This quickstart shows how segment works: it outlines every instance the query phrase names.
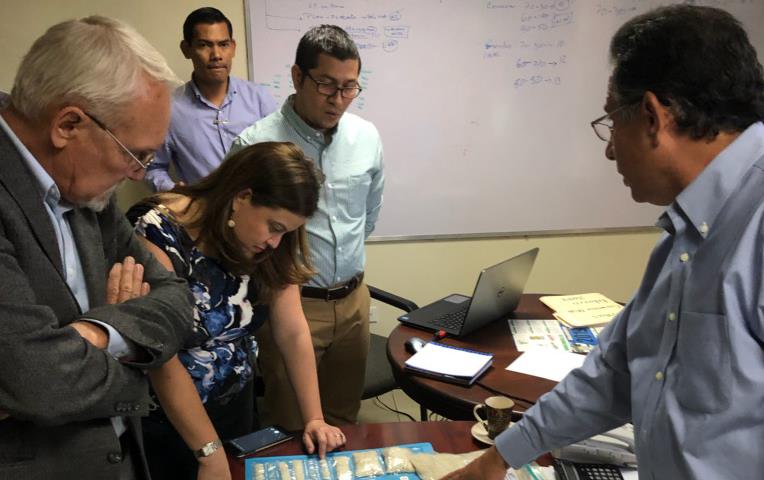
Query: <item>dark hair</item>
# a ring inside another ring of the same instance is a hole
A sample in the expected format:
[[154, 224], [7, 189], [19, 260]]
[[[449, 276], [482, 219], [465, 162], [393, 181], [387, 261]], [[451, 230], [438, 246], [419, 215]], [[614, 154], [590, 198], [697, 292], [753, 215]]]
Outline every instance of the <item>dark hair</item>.
[[206, 254], [220, 260], [230, 272], [238, 274], [250, 274], [260, 282], [261, 298], [268, 298], [273, 291], [291, 284], [302, 284], [314, 273], [308, 258], [307, 238], [304, 226], [284, 235], [277, 249], [269, 249], [250, 259], [243, 253], [239, 243], [227, 222], [231, 215], [233, 201], [237, 194], [248, 189], [252, 190], [251, 204], [259, 206], [285, 209], [294, 214], [310, 218], [316, 210], [319, 198], [322, 175], [311, 161], [307, 159], [300, 148], [290, 142], [264, 142], [247, 147], [228, 158], [212, 173], [198, 182], [190, 185], [177, 186], [170, 192], [190, 197], [189, 207], [197, 203], [200, 207], [200, 213], [185, 226], [199, 230], [196, 243], [203, 248]]
[[720, 9], [685, 5], [676, 5], [655, 9], [629, 20], [615, 34], [610, 45], [610, 56], [614, 66], [611, 82], [611, 91], [617, 103], [622, 106], [639, 103], [646, 91], [652, 91], [662, 103], [670, 107], [678, 128], [694, 139], [713, 138], [721, 131], [730, 132], [741, 131], [762, 118], [764, 111], [764, 81], [762, 77], [762, 67], [743, 27], [732, 15]]
[[199, 24], [205, 24], [226, 23], [228, 29], [229, 37], [233, 39], [232, 30], [232, 25], [229, 19], [218, 9], [211, 7], [203, 7], [193, 11], [188, 15], [183, 24], [183, 38], [186, 43], [191, 44], [195, 31], [195, 26]]
[[303, 73], [318, 66], [319, 56], [322, 52], [341, 61], [348, 60], [358, 60], [359, 66], [359, 72], [361, 67], [361, 61], [359, 53], [355, 43], [345, 30], [337, 26], [325, 24], [311, 28], [302, 36], [297, 47], [295, 63]]

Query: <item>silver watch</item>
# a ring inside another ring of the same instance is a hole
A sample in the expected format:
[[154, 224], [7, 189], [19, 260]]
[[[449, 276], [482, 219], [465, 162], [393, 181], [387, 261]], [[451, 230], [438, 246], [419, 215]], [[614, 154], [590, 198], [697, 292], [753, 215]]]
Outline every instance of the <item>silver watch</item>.
[[222, 447], [222, 442], [218, 439], [216, 439], [203, 445], [200, 449], [194, 451], [194, 456], [197, 458], [207, 457], [211, 455], [220, 448]]

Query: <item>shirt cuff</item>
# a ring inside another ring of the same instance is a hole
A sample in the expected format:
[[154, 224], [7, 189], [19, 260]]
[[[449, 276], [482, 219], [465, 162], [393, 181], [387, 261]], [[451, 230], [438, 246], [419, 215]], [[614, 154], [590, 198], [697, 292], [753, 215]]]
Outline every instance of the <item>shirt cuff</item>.
[[82, 320], [96, 324], [106, 329], [109, 337], [106, 351], [113, 357], [118, 360], [133, 358], [135, 358], [137, 349], [133, 343], [127, 340], [115, 329], [111, 326], [105, 323], [95, 319], [83, 318]]
[[532, 461], [545, 452], [540, 452], [532, 446], [523, 429], [520, 425], [515, 424], [495, 438], [495, 445], [498, 451], [508, 465], [509, 464], [512, 468], [519, 469], [524, 465]]
[[170, 190], [175, 187], [175, 183], [166, 172], [158, 170], [149, 170], [144, 178], [144, 180], [154, 192], [162, 192]]
[[162, 192], [171, 190], [175, 186], [175, 182], [169, 178], [164, 179], [158, 179], [154, 185], [157, 192]]

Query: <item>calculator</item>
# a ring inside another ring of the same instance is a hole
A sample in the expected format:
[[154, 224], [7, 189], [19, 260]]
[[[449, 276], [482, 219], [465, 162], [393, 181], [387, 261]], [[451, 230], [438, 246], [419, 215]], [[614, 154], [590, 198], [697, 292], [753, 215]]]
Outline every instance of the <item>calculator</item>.
[[554, 464], [555, 473], [560, 480], [624, 480], [618, 467], [612, 465], [589, 463], [578, 463], [555, 459]]

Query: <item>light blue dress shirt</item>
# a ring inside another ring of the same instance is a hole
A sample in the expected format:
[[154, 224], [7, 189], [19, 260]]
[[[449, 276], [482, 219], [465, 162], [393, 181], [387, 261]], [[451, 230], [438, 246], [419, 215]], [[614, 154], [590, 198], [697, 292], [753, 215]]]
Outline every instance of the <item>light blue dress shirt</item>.
[[311, 259], [318, 273], [309, 281], [308, 285], [326, 288], [346, 281], [364, 270], [365, 260], [364, 242], [374, 229], [382, 203], [382, 195], [384, 183], [382, 145], [378, 131], [370, 122], [350, 113], [345, 113], [341, 118], [330, 140], [326, 141], [324, 133], [309, 126], [293, 110], [293, 96], [289, 96], [280, 110], [259, 121], [242, 132], [231, 147], [230, 155], [249, 145], [266, 141], [290, 141], [302, 148], [306, 155], [315, 161], [326, 177], [322, 189], [317, 211], [308, 222], [307, 227]]
[[[720, 153], [678, 197], [657, 222], [666, 231], [651, 255], [643, 281], [634, 298], [600, 335], [600, 345], [589, 354], [583, 366], [567, 376], [554, 390], [541, 398], [516, 425], [497, 437], [497, 448], [510, 465], [518, 466], [551, 449], [571, 443], [628, 422], [634, 422], [640, 480], [762, 478], [764, 459], [761, 449], [764, 432], [764, 240], [764, 125], [756, 122]], [[741, 207], [744, 198], [750, 206]]]
[[[60, 192], [54, 181], [15, 134], [1, 115], [0, 126], [14, 145], [37, 181], [44, 200], [45, 209], [49, 216], [55, 233], [59, 248], [65, 280], [77, 302], [81, 312], [87, 312], [90, 308], [85, 279], [79, 254], [77, 250], [67, 213], [72, 210], [73, 206], [61, 198]], [[107, 352], [117, 359], [134, 353], [135, 348], [127, 342], [119, 332], [109, 325], [94, 319], [83, 318], [81, 319], [100, 325], [108, 331], [108, 341]], [[119, 437], [126, 429], [124, 419], [120, 417], [112, 417], [111, 421]]]
[[227, 96], [219, 108], [204, 97], [192, 80], [177, 89], [173, 94], [171, 124], [164, 144], [156, 153], [155, 160], [146, 173], [146, 180], [155, 191], [165, 191], [171, 189], [175, 183], [169, 174], [170, 165], [174, 166], [178, 179], [186, 183], [191, 183], [206, 176], [220, 164], [237, 135], [246, 128], [277, 109], [277, 103], [265, 89], [250, 82], [230, 76]]

